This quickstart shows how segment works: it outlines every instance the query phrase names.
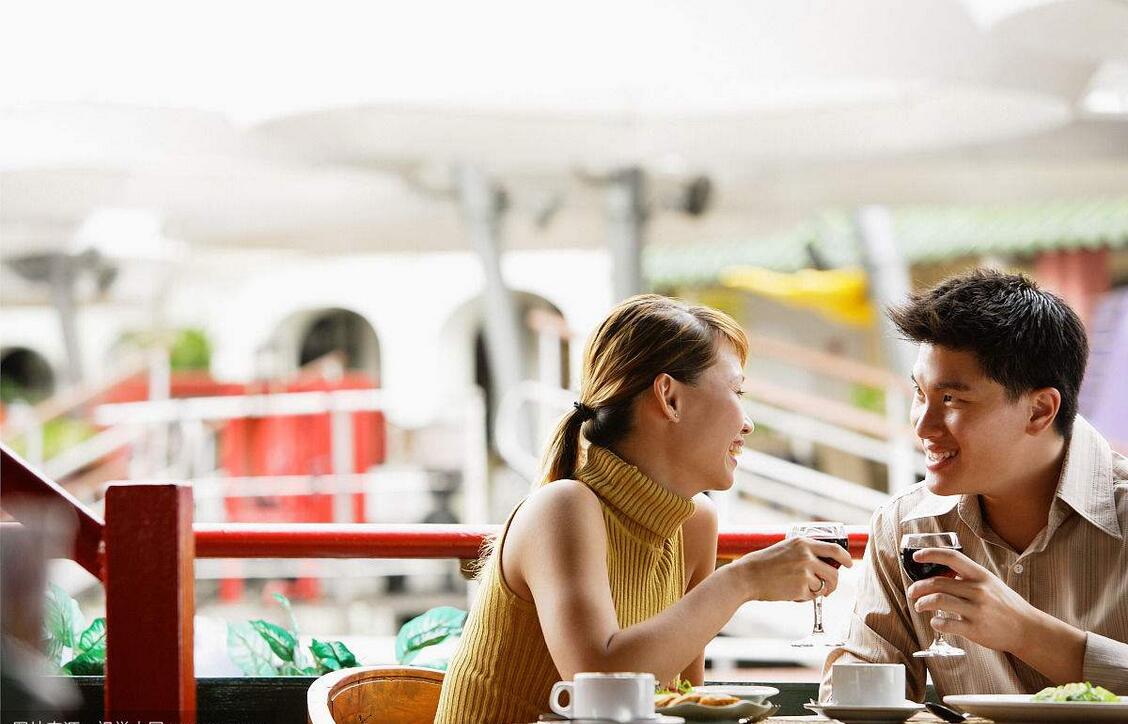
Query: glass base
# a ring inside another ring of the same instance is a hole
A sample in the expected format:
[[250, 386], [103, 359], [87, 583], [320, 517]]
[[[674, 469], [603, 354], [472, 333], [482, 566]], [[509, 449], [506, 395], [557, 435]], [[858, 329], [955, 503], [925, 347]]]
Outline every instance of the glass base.
[[792, 647], [808, 648], [825, 647], [835, 647], [844, 645], [843, 637], [825, 632], [813, 632], [802, 639], [791, 643]]
[[914, 652], [912, 655], [917, 658], [946, 657], [955, 657], [967, 655], [963, 649], [951, 645], [944, 641], [935, 641], [928, 649], [921, 651]]

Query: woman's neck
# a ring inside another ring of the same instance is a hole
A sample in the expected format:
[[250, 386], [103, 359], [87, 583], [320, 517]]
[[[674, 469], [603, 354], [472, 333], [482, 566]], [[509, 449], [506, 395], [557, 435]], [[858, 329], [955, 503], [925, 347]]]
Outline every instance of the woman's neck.
[[666, 489], [684, 498], [691, 498], [701, 491], [684, 482], [687, 476], [681, 475], [675, 461], [662, 446], [630, 437], [608, 448], [621, 459], [636, 467], [644, 474]]

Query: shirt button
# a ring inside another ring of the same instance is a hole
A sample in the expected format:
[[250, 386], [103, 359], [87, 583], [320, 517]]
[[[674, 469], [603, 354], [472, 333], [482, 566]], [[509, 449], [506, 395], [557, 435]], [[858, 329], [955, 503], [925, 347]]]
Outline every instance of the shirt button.
[[1019, 574], [1023, 573], [1025, 567], [1020, 563], [1014, 565], [1012, 569], [1014, 573]]

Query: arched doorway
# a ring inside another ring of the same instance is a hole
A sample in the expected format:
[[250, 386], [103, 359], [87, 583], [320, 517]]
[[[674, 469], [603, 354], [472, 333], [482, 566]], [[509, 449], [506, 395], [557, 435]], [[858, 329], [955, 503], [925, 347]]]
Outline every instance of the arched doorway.
[[339, 355], [344, 369], [364, 372], [378, 382], [381, 370], [381, 357], [379, 340], [374, 328], [362, 315], [347, 309], [335, 307], [300, 311], [292, 314], [280, 323], [272, 335], [268, 347], [273, 358], [273, 365], [278, 372], [292, 372], [335, 353]]
[[34, 350], [23, 347], [14, 347], [0, 351], [0, 400], [7, 405], [18, 400], [33, 404], [50, 397], [56, 389], [55, 373], [46, 358]]
[[[473, 384], [483, 389], [487, 410], [487, 435], [492, 449], [494, 440], [494, 419], [499, 398], [491, 370], [485, 342], [482, 301], [477, 297], [466, 302], [451, 315], [442, 332], [442, 347], [447, 353], [445, 378], [464, 384]], [[563, 315], [557, 307], [545, 298], [529, 292], [512, 291], [519, 319], [523, 360], [522, 379], [539, 380], [563, 387], [569, 383], [569, 352], [567, 339], [559, 339], [551, 343], [556, 348], [550, 349], [534, 328], [533, 320], [539, 315], [563, 319]]]

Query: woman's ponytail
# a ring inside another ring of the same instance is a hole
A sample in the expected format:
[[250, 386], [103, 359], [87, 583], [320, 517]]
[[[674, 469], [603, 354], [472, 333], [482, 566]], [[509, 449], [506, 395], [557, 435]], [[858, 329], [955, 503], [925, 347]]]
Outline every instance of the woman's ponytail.
[[560, 479], [573, 477], [577, 468], [580, 449], [580, 434], [583, 424], [595, 412], [581, 403], [576, 403], [571, 411], [564, 415], [558, 425], [546, 450], [542, 465], [545, 472], [541, 484]]

